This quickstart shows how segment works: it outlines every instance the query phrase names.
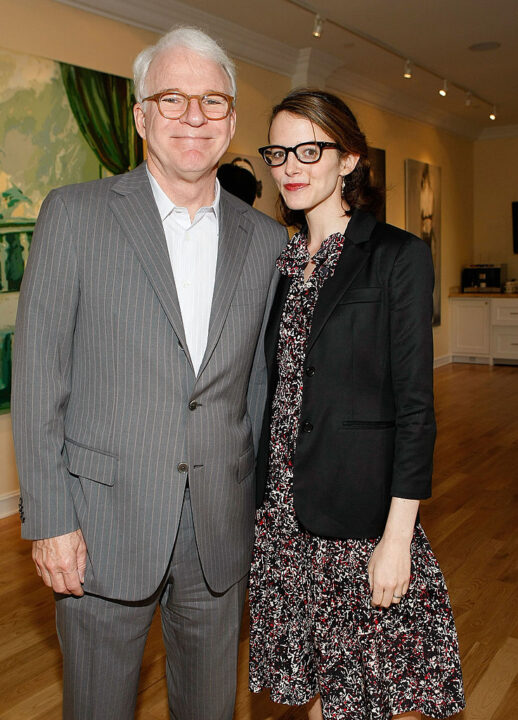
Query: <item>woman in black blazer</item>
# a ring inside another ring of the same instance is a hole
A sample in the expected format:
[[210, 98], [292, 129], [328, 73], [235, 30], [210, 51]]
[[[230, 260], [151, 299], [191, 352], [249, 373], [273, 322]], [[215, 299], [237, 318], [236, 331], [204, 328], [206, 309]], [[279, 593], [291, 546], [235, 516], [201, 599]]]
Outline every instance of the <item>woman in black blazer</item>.
[[299, 228], [276, 263], [282, 275], [266, 333], [268, 397], [258, 458], [258, 503], [256, 537], [250, 584], [251, 633], [250, 686], [253, 692], [268, 688], [273, 701], [307, 706], [309, 720], [388, 720], [392, 718], [448, 717], [462, 709], [464, 701], [456, 632], [444, 579], [418, 520], [419, 500], [430, 496], [435, 425], [432, 382], [433, 350], [431, 329], [433, 270], [429, 247], [420, 238], [376, 220], [373, 213], [382, 196], [371, 185], [366, 140], [350, 110], [339, 98], [323, 91], [294, 90], [272, 111], [268, 146], [259, 149], [280, 190], [280, 207], [286, 224]]

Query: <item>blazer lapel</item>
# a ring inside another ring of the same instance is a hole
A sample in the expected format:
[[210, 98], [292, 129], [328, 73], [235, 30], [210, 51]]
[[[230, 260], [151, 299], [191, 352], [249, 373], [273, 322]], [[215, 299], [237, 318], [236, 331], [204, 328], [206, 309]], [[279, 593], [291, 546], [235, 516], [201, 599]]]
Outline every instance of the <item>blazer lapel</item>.
[[291, 278], [285, 275], [281, 275], [278, 283], [265, 333], [265, 352], [268, 376], [269, 380], [273, 377], [273, 371], [276, 367], [276, 354], [280, 327], [283, 310], [291, 283]]
[[198, 374], [198, 378], [206, 366], [219, 340], [241, 272], [248, 250], [253, 230], [253, 226], [246, 216], [246, 210], [235, 206], [230, 195], [221, 188], [220, 205], [218, 255], [215, 282], [206, 350]]
[[325, 324], [341, 298], [350, 286], [367, 261], [370, 254], [370, 246], [368, 242], [377, 220], [371, 215], [359, 211], [355, 211], [348, 224], [345, 234], [345, 241], [333, 276], [325, 282], [320, 292], [313, 316], [311, 328], [306, 349], [307, 356]]
[[176, 290], [172, 268], [162, 224], [146, 171], [145, 164], [141, 164], [136, 170], [121, 176], [118, 182], [114, 184], [110, 206], [125, 234], [132, 246], [188, 358], [192, 365], [186, 341], [181, 312]]

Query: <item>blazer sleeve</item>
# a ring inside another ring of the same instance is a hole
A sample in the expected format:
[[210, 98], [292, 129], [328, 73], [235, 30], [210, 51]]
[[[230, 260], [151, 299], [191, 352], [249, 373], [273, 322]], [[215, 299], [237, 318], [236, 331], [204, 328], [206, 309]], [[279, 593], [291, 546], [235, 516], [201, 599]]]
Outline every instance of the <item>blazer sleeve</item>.
[[44, 202], [37, 222], [19, 299], [14, 344], [12, 409], [13, 431], [21, 493], [22, 521], [22, 537], [33, 539], [51, 537], [74, 531], [78, 526], [69, 488], [69, 477], [62, 455], [64, 443], [64, 421], [71, 384], [73, 336], [79, 296], [79, 287], [76, 256], [71, 238], [71, 226], [65, 205], [59, 194], [53, 191]]
[[391, 273], [389, 288], [390, 306], [390, 339], [391, 369], [396, 416], [395, 446], [391, 495], [400, 498], [423, 499], [431, 496], [431, 483], [433, 464], [433, 453], [436, 431], [433, 403], [433, 340], [431, 323], [433, 303], [434, 269], [430, 250], [425, 241], [410, 235], [400, 248]]

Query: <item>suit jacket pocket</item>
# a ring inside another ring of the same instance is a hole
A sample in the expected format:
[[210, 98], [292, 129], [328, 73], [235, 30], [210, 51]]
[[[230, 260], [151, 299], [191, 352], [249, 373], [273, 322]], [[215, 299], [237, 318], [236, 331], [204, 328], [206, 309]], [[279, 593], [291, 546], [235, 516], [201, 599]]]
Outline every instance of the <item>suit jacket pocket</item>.
[[238, 483], [242, 482], [254, 469], [255, 463], [255, 455], [254, 446], [250, 445], [245, 452], [240, 455], [238, 463]]
[[345, 293], [341, 299], [339, 304], [362, 303], [381, 302], [382, 292], [381, 287], [366, 287], [364, 288], [358, 288], [352, 289]]
[[69, 472], [73, 475], [91, 480], [111, 487], [114, 483], [118, 459], [116, 456], [94, 449], [78, 443], [68, 438], [65, 439], [64, 457]]

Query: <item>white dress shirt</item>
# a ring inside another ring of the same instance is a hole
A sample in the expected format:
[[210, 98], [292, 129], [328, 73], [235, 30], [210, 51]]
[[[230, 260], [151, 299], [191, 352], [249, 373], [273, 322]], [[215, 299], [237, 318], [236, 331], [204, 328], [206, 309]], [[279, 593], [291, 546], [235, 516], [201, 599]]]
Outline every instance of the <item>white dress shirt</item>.
[[215, 278], [218, 251], [220, 186], [218, 180], [215, 181], [215, 198], [211, 206], [199, 208], [191, 224], [188, 208], [176, 206], [163, 191], [157, 181], [148, 170], [149, 177], [164, 229], [178, 297], [187, 344], [195, 372], [197, 375], [206, 348]]

